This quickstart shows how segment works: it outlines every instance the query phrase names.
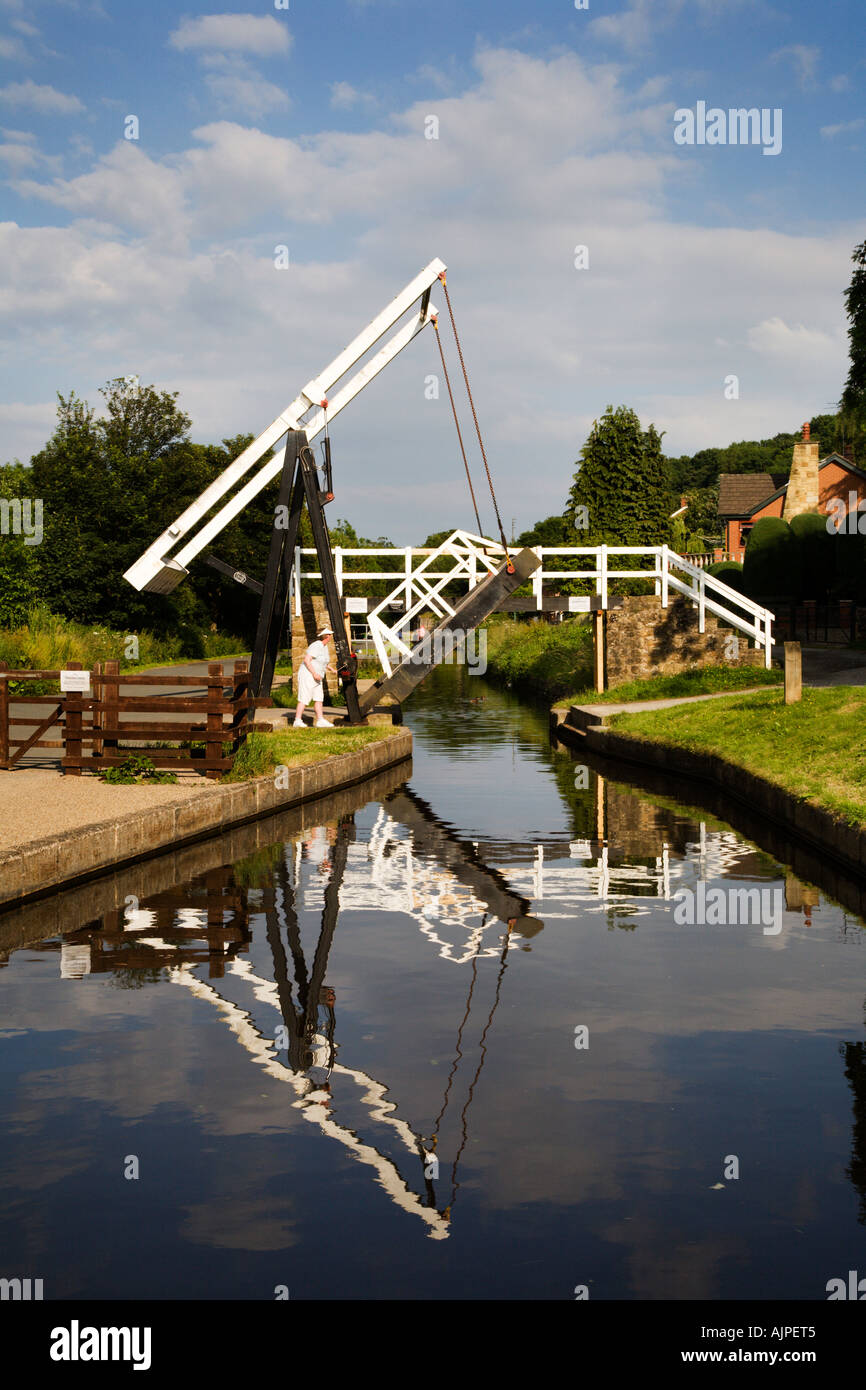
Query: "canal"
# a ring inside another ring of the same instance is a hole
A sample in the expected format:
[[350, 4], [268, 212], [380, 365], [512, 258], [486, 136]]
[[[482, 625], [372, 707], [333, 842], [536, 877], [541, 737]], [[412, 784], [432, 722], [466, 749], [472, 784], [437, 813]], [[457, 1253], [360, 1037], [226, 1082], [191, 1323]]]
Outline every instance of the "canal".
[[406, 709], [416, 743], [411, 778], [401, 773], [136, 870], [103, 911], [99, 884], [0, 919], [0, 1275], [43, 1279], [45, 1298], [204, 1299], [825, 1299], [827, 1281], [866, 1267], [866, 952], [861, 918], [700, 805], [549, 746], [546, 713], [453, 667], [439, 670]]

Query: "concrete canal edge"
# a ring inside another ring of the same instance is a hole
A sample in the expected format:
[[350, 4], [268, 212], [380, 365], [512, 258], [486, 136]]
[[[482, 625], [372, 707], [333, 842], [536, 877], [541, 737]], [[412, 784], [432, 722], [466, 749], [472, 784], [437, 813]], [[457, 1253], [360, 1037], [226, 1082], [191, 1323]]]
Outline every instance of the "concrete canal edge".
[[47, 838], [0, 853], [0, 910], [49, 894], [160, 853], [188, 845], [252, 821], [269, 816], [367, 780], [383, 770], [411, 760], [412, 732], [401, 727], [388, 737], [351, 752], [334, 755], [316, 763], [288, 769], [287, 787], [276, 788], [274, 775], [217, 786], [191, 799], [151, 807], [52, 838]]
[[860, 880], [866, 871], [866, 830], [846, 823], [825, 809], [798, 798], [781, 787], [718, 755], [683, 748], [676, 745], [636, 737], [595, 722], [571, 721], [572, 710], [552, 709], [550, 718], [551, 734], [559, 740], [601, 756], [652, 768], [657, 772], [711, 784], [725, 795], [763, 816], [792, 835], [821, 850]]

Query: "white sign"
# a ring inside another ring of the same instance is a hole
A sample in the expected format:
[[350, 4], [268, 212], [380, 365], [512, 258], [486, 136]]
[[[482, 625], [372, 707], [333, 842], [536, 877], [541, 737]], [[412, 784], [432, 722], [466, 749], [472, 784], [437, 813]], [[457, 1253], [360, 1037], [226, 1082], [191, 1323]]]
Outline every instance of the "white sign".
[[344, 611], [350, 614], [366, 614], [368, 610], [368, 598], [364, 597], [348, 597], [344, 599]]
[[591, 600], [590, 596], [569, 596], [568, 603], [568, 612], [582, 612], [587, 613], [591, 611]]
[[62, 693], [87, 693], [90, 689], [90, 672], [82, 670], [61, 670], [60, 675], [60, 687]]

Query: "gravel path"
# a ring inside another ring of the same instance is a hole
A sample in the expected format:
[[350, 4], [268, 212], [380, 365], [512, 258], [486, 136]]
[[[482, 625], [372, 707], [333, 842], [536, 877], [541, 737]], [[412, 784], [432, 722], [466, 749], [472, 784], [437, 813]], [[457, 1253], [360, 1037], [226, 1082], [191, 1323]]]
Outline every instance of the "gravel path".
[[56, 769], [24, 769], [0, 773], [0, 851], [18, 848], [41, 839], [56, 838], [88, 826], [116, 820], [126, 815], [157, 805], [187, 800], [215, 787], [215, 783], [192, 773], [178, 773], [178, 784], [136, 785], [109, 785], [92, 776], [66, 777]]

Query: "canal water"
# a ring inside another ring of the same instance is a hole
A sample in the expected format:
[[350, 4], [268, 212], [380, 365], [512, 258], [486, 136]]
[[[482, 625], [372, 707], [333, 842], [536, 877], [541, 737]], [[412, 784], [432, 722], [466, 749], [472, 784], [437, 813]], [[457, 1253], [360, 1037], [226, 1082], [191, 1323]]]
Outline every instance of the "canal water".
[[42, 1278], [45, 1298], [208, 1299], [825, 1299], [828, 1280], [866, 1271], [866, 951], [862, 921], [709, 812], [581, 764], [580, 754], [550, 747], [545, 714], [461, 670], [441, 669], [406, 708], [415, 739], [414, 767], [354, 790], [0, 920], [0, 1276]]

